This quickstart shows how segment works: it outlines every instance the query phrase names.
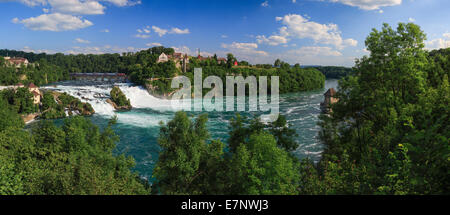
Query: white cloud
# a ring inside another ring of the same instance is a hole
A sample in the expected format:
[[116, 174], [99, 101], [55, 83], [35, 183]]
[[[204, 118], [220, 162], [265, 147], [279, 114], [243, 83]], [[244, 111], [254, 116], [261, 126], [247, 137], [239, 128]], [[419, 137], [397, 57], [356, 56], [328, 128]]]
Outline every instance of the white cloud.
[[448, 39], [450, 39], [450, 33], [444, 33], [443, 36], [444, 37]]
[[357, 46], [358, 42], [357, 40], [353, 39], [347, 39], [343, 41], [344, 46], [345, 45], [352, 46], [354, 47]]
[[289, 14], [282, 17], [276, 17], [276, 21], [281, 21], [283, 25], [279, 30], [278, 35], [274, 35], [267, 38], [264, 36], [259, 36], [258, 41], [260, 43], [269, 43], [273, 45], [282, 44], [286, 43], [289, 38], [306, 39], [304, 38], [312, 39], [316, 43], [331, 45], [333, 45], [340, 49], [344, 48], [346, 46], [357, 46], [357, 41], [353, 39], [343, 39], [337, 25], [332, 23], [328, 24], [323, 24], [311, 21], [309, 19], [297, 14]]
[[139, 4], [141, 4], [141, 1], [139, 0], [134, 1], [126, 0], [102, 0], [108, 2], [109, 2], [115, 5], [120, 7], [127, 6], [133, 6]]
[[[29, 6], [33, 7], [36, 6], [41, 5], [45, 5], [47, 4], [47, 0], [17, 0], [17, 1]], [[3, 2], [10, 1], [12, 0], [0, 0], [0, 2], [3, 1]]]
[[[0, 3], [12, 1], [21, 3], [31, 7], [40, 6], [45, 6], [42, 10], [44, 14], [36, 17], [31, 17], [26, 19], [20, 20], [17, 18], [12, 19], [13, 23], [22, 23], [28, 28], [34, 30], [59, 31], [74, 30], [84, 28], [93, 25], [93, 23], [81, 17], [72, 15], [93, 15], [104, 14], [106, 7], [99, 2], [109, 2], [114, 5], [121, 7], [126, 6], [131, 6], [142, 3], [140, 0], [0, 0]], [[47, 13], [51, 12], [51, 14]]]
[[145, 50], [145, 48], [127, 47], [122, 47], [106, 45], [104, 46], [94, 46], [80, 47], [76, 46], [69, 50], [64, 51], [65, 54], [97, 54], [114, 53], [133, 52], [142, 51], [140, 50]]
[[437, 49], [449, 48], [450, 46], [450, 33], [444, 33], [443, 36], [443, 38], [439, 38], [428, 41], [425, 42], [426, 48], [426, 49], [430, 50]]
[[82, 38], [76, 38], [75, 41], [77, 43], [89, 44], [90, 42], [91, 41], [80, 39]]
[[45, 14], [35, 17], [33, 17], [21, 20], [17, 18], [12, 19], [13, 23], [21, 23], [26, 27], [32, 30], [41, 31], [63, 31], [76, 30], [88, 27], [94, 24], [88, 20], [78, 17], [70, 15], [57, 13], [53, 13], [51, 14]]
[[141, 0], [75, 0], [79, 2], [77, 3], [73, 3], [76, 1], [70, 0], [0, 0], [0, 2], [8, 2], [12, 1], [19, 2], [32, 7], [41, 5], [45, 6], [46, 5], [52, 5], [52, 7], [54, 3], [61, 5], [65, 2], [69, 5], [73, 5], [76, 4], [81, 3], [98, 2], [96, 3], [103, 2], [108, 2], [114, 5], [119, 7], [130, 6], [141, 4]]
[[273, 35], [267, 38], [263, 35], [261, 35], [256, 37], [259, 44], [267, 44], [273, 46], [275, 46], [281, 44], [286, 44], [288, 41], [288, 39], [282, 36], [277, 35]]
[[106, 7], [100, 4], [99, 2], [95, 1], [83, 1], [83, 2], [79, 0], [48, 0], [48, 2], [52, 7], [52, 11], [55, 12], [63, 13], [68, 14], [74, 14], [93, 15], [104, 14], [104, 11]]
[[410, 17], [409, 19], [408, 17], [408, 22], [415, 22], [416, 20], [414, 18]]
[[162, 44], [161, 43], [157, 43], [155, 42], [153, 43], [148, 43], [145, 45], [149, 47], [162, 46]]
[[269, 5], [268, 1], [263, 1], [265, 2], [261, 3], [261, 6], [264, 7], [268, 7]]
[[335, 2], [355, 7], [357, 7], [364, 10], [377, 10], [383, 7], [393, 6], [400, 5], [402, 4], [402, 0], [331, 0], [331, 2]]
[[364, 10], [378, 10], [382, 7], [393, 6], [400, 5], [402, 2], [402, 0], [329, 0], [332, 2], [339, 3], [351, 6], [357, 7]]
[[97, 54], [114, 53], [118, 53], [120, 54], [126, 52], [136, 52], [141, 51], [146, 49], [147, 48], [127, 47], [123, 47], [107, 45], [103, 45], [105, 46], [84, 46], [86, 47], [74, 46], [67, 50], [58, 50], [60, 51], [41, 49], [34, 49], [27, 46], [26, 46], [22, 49], [21, 50], [25, 52], [42, 53], [52, 54], [56, 53], [73, 54], [75, 55], [80, 54]]
[[104, 29], [100, 31], [104, 33], [109, 33], [110, 32], [109, 29]]
[[221, 35], [221, 38], [228, 38], [228, 36], [226, 35]]
[[342, 56], [342, 55], [343, 54], [336, 50], [334, 50], [330, 47], [314, 46], [305, 46], [307, 47], [302, 47], [299, 49], [289, 51], [288, 54], [293, 54], [297, 56]]
[[185, 46], [182, 46], [178, 47], [170, 47], [173, 48], [175, 52], [180, 53], [191, 55], [196, 55], [197, 53], [192, 52], [189, 47]]
[[30, 48], [31, 47], [26, 46], [22, 49], [20, 50], [26, 52], [39, 53], [43, 53], [52, 54], [57, 53], [56, 51], [44, 49], [38, 49], [38, 50]]
[[231, 44], [222, 44], [222, 48], [224, 48], [230, 51], [238, 56], [247, 56], [247, 57], [256, 55], [261, 56], [267, 56], [268, 54], [267, 52], [259, 50], [257, 50], [258, 46], [256, 43], [242, 43], [234, 42]]
[[136, 34], [135, 37], [137, 38], [146, 39], [150, 37], [150, 35], [146, 34]]
[[152, 26], [153, 31], [157, 33], [160, 37], [165, 36], [163, 35], [167, 34], [168, 30], [164, 29], [162, 29], [156, 26]]
[[153, 31], [159, 35], [161, 37], [165, 35], [166, 34], [188, 34], [190, 33], [189, 29], [182, 29], [174, 27], [173, 28], [172, 27], [170, 31], [166, 29], [160, 28], [156, 26], [152, 26]]
[[184, 29], [184, 30], [177, 28], [172, 28], [170, 32], [168, 33], [175, 34], [188, 34], [190, 33], [189, 29]]

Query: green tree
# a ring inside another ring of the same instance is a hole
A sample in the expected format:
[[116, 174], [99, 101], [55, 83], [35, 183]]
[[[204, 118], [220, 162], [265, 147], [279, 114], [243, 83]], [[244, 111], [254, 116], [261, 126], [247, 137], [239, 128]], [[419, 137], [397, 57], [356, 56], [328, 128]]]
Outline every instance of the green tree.
[[323, 186], [328, 193], [401, 194], [431, 194], [448, 193], [448, 175], [444, 169], [448, 166], [448, 139], [450, 135], [448, 131], [448, 105], [449, 97], [448, 76], [442, 74], [442, 81], [437, 81], [438, 74], [427, 80], [428, 73], [433, 73], [434, 64], [428, 60], [424, 45], [425, 35], [417, 25], [410, 23], [406, 24], [400, 23], [395, 30], [385, 23], [381, 31], [373, 30], [366, 40], [366, 45], [371, 54], [356, 61], [356, 73], [340, 81], [337, 97], [339, 101], [332, 106], [333, 112], [328, 116], [322, 116], [320, 136], [326, 147], [318, 168], [324, 172], [318, 171], [324, 186], [332, 180], [336, 187]]
[[[176, 112], [174, 119], [167, 124], [161, 127], [160, 136], [158, 140], [161, 150], [157, 164], [152, 175], [156, 178], [155, 186], [162, 194], [201, 194], [203, 189], [195, 181], [199, 180], [199, 177], [204, 177], [210, 162], [210, 157], [212, 152], [221, 153], [220, 144], [217, 146], [213, 145], [217, 150], [208, 152], [207, 141], [209, 137], [209, 133], [206, 127], [207, 115], [201, 115], [193, 122], [188, 118], [185, 112]], [[207, 187], [208, 184], [201, 184]]]
[[233, 194], [251, 194], [255, 195], [268, 194], [296, 194], [297, 184], [299, 176], [296, 163], [290, 155], [285, 151], [277, 147], [277, 143], [273, 136], [265, 132], [251, 135], [247, 144], [241, 144], [232, 156], [230, 164], [229, 177], [230, 187], [229, 192]]

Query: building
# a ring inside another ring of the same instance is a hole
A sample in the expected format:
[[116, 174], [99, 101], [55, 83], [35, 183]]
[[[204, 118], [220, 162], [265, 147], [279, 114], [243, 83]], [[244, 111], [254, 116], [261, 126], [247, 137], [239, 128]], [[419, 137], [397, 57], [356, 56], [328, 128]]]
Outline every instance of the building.
[[157, 63], [161, 63], [169, 61], [169, 57], [164, 53], [162, 53], [158, 58]]
[[169, 56], [169, 58], [175, 61], [182, 61], [183, 59], [183, 54], [181, 53], [174, 53], [173, 55]]
[[18, 68], [20, 68], [22, 65], [27, 66], [28, 66], [29, 62], [26, 58], [18, 57], [12, 57], [14, 58], [8, 57], [4, 57], [6, 64], [11, 65], [9, 66], [14, 66]]
[[339, 99], [335, 97], [336, 95], [336, 91], [334, 88], [330, 88], [324, 95], [325, 97], [324, 102], [321, 103], [321, 108], [324, 113], [328, 113], [332, 112], [332, 110], [330, 106], [335, 103], [338, 102]]
[[36, 86], [32, 83], [31, 82], [28, 86], [28, 90], [33, 94], [33, 103], [35, 104], [39, 104], [40, 102], [41, 97], [41, 93], [38, 87]]
[[227, 59], [225, 58], [218, 58], [217, 60], [218, 64], [226, 64], [227, 63]]
[[33, 104], [38, 104], [40, 103], [40, 99], [41, 97], [40, 93], [39, 93], [35, 91], [30, 92], [33, 94]]

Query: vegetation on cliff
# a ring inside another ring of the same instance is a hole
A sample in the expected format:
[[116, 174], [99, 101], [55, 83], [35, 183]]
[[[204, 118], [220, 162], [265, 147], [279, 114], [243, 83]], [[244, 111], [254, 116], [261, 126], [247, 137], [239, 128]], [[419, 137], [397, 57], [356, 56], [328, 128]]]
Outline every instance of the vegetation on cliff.
[[[30, 83], [34, 83], [35, 85], [40, 86], [46, 84], [64, 80], [68, 80], [69, 76], [68, 72], [53, 64], [48, 63], [47, 61], [43, 59], [35, 62], [26, 66], [22, 66], [19, 68], [12, 66], [8, 66], [4, 61], [3, 57], [0, 57], [0, 85], [14, 85], [20, 83], [27, 85]], [[2, 51], [0, 49], [0, 54]]]
[[116, 110], [128, 110], [132, 109], [132, 107], [129, 99], [127, 99], [125, 95], [120, 89], [118, 86], [114, 86], [110, 92], [111, 100], [110, 98], [108, 102], [113, 105]]
[[42, 112], [39, 118], [46, 119], [53, 119], [62, 118], [66, 117], [66, 111], [69, 116], [78, 115], [89, 116], [95, 113], [93, 107], [88, 103], [81, 102], [79, 99], [72, 96], [66, 93], [61, 93], [50, 91], [46, 91], [43, 96], [41, 110], [42, 108]]

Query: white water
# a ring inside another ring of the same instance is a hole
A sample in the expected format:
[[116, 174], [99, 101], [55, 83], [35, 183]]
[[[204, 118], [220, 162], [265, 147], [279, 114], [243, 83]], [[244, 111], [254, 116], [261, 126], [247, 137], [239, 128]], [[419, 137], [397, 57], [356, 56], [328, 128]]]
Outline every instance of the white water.
[[[58, 85], [43, 87], [46, 89], [67, 93], [79, 99], [83, 102], [87, 102], [91, 104], [97, 114], [105, 118], [110, 118], [116, 114], [120, 123], [130, 124], [141, 127], [157, 126], [160, 121], [166, 122], [169, 118], [165, 115], [146, 114], [138, 111], [122, 112], [116, 112], [114, 108], [108, 103], [106, 101], [110, 96], [110, 92], [113, 86], [118, 86], [130, 101], [133, 108], [142, 109], [149, 109], [161, 112], [172, 112], [181, 109], [181, 106], [173, 106], [171, 100], [166, 100], [157, 98], [149, 94], [146, 89], [126, 83], [102, 85], [76, 85], [73, 83], [63, 83]], [[101, 94], [101, 98], [95, 96]]]

